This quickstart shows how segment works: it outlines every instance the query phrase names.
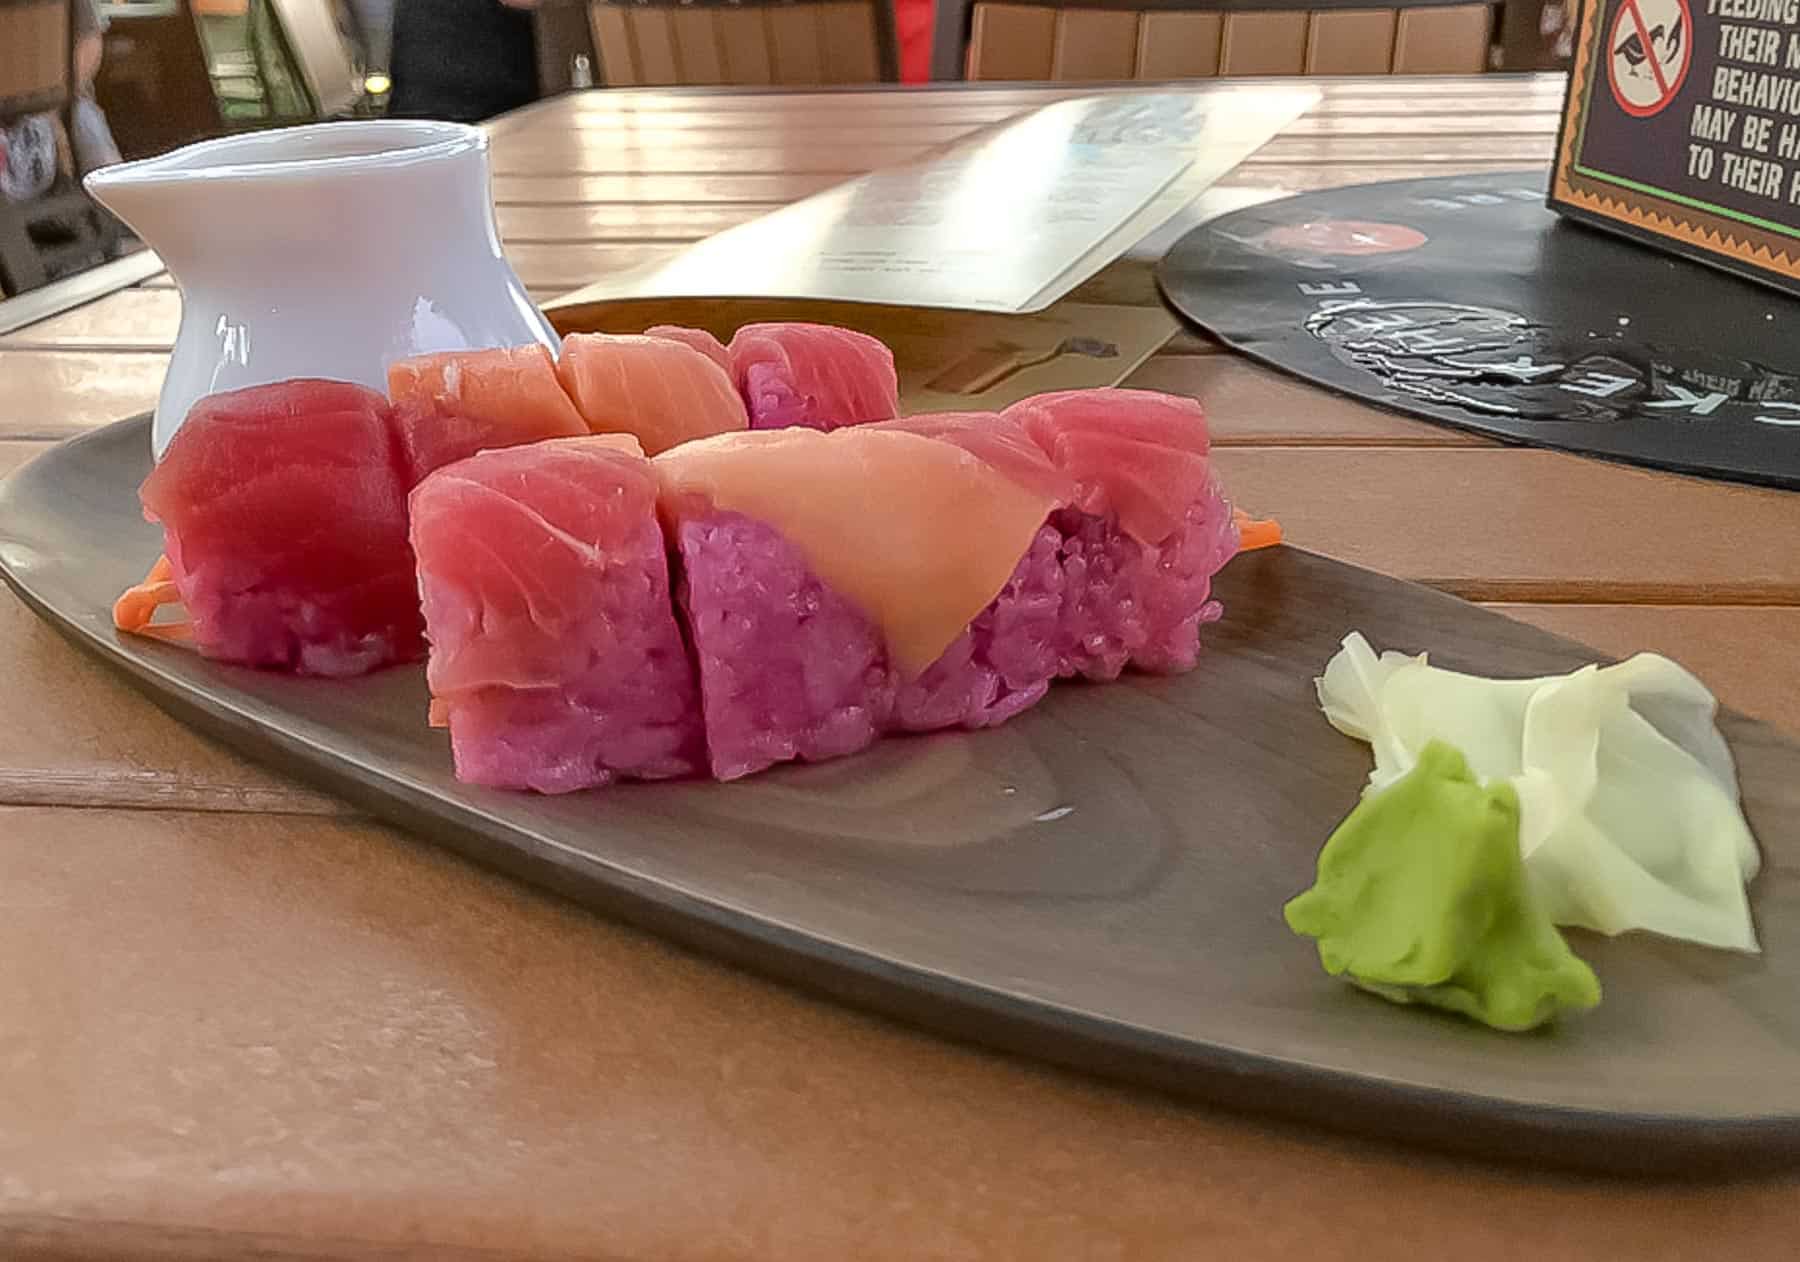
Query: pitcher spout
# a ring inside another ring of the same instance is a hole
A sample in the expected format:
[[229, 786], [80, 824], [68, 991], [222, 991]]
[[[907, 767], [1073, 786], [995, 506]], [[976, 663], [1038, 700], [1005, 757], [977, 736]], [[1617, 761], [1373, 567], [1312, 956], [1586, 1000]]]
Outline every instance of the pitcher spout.
[[157, 238], [166, 236], [159, 228], [168, 212], [166, 208], [180, 196], [177, 182], [147, 168], [153, 160], [144, 161], [121, 163], [89, 173], [82, 179], [87, 192], [102, 206], [123, 222], [138, 236], [155, 247]]
[[109, 166], [88, 174], [83, 183], [93, 198], [123, 221], [179, 274], [187, 245], [216, 253], [242, 241], [292, 249], [315, 230], [354, 248], [355, 234], [335, 225], [333, 216], [318, 214], [324, 201], [338, 211], [383, 198], [449, 195], [486, 206], [485, 134], [466, 125], [419, 120], [381, 120], [316, 124], [202, 141], [158, 156]]

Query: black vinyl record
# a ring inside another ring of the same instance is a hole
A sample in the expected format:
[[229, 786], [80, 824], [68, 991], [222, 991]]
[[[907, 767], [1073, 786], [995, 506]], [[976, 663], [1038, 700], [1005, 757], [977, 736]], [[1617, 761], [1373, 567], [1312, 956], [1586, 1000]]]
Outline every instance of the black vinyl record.
[[1225, 215], [1192, 231], [1169, 252], [1158, 271], [1163, 293], [1178, 312], [1233, 348], [1319, 385], [1378, 405], [1495, 437], [1695, 474], [1800, 489], [1800, 300], [1696, 263], [1562, 220], [1544, 206], [1545, 172], [1516, 172], [1362, 185], [1297, 196]]

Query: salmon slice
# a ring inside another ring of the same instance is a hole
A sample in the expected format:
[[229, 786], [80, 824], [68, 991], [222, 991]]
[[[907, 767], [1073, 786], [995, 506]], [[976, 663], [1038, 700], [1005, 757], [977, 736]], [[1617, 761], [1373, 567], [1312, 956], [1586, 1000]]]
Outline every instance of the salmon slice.
[[856, 606], [879, 628], [893, 662], [904, 675], [916, 675], [933, 663], [1005, 586], [1056, 503], [1054, 496], [1027, 487], [954, 444], [895, 430], [849, 428], [827, 434], [803, 428], [721, 435], [666, 451], [652, 462], [661, 480], [663, 513], [677, 525], [686, 516], [733, 512], [768, 526], [799, 550], [817, 577]]
[[539, 344], [520, 347], [430, 354], [397, 361], [387, 375], [400, 461], [409, 487], [437, 468], [485, 450], [586, 433], [588, 429], [558, 382], [550, 352]]
[[1074, 480], [1062, 470], [1033, 442], [1018, 423], [997, 413], [966, 412], [922, 414], [874, 423], [867, 428], [905, 432], [952, 443], [1033, 491], [1061, 505], [1073, 502], [1076, 492]]
[[670, 325], [651, 326], [644, 331], [645, 336], [682, 343], [703, 354], [730, 375], [730, 358], [726, 347], [709, 332], [691, 327]]
[[556, 374], [591, 432], [633, 434], [648, 454], [655, 455], [686, 441], [748, 428], [745, 408], [723, 369], [704, 353], [679, 340], [643, 335], [571, 334], [565, 339]]

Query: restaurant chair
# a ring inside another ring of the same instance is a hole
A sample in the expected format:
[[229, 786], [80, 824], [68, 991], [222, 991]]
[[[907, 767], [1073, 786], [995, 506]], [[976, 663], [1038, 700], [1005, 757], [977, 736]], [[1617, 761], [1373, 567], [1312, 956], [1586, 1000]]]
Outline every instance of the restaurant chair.
[[264, 2], [309, 99], [314, 117], [328, 118], [346, 115], [354, 109], [363, 95], [362, 79], [331, 0], [252, 0], [253, 11]]
[[73, 130], [75, 38], [70, 0], [0, 0], [0, 127], [32, 114], [56, 115], [61, 132], [57, 140], [57, 171], [47, 192], [26, 202], [13, 202], [0, 195], [0, 295], [11, 296], [104, 261], [116, 241], [116, 226], [86, 196], [72, 170], [68, 138]]
[[806, 86], [898, 81], [898, 57], [893, 14], [889, 0], [778, 0], [762, 4], [735, 0], [624, 0], [602, 0], [588, 7], [601, 84], [612, 86], [689, 85], [761, 85]]
[[1100, 0], [938, 0], [933, 59], [933, 78], [984, 80], [1102, 81], [1162, 80], [1230, 76], [1431, 74], [1478, 73], [1488, 68], [1495, 6], [1456, 0], [1403, 0], [1383, 8], [1359, 0], [1127, 0], [1121, 4]]
[[549, 97], [571, 90], [594, 86], [597, 76], [595, 50], [586, 2], [570, 3], [565, 0], [546, 0], [532, 11], [538, 64], [539, 91], [541, 96]]
[[281, 125], [350, 115], [362, 101], [364, 80], [331, 0], [197, 0], [208, 50], [209, 70], [222, 111], [233, 128]]

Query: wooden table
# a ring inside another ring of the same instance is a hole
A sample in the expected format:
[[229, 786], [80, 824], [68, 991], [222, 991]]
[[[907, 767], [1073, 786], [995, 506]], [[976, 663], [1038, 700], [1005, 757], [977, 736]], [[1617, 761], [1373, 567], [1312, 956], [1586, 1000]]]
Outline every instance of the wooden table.
[[[0, 961], [0, 1255], [11, 1257], [1024, 1259], [1672, 1258], [1791, 1256], [1800, 1179], [1702, 1187], [1650, 1187], [1483, 1166], [1205, 1110], [948, 1043], [758, 981], [475, 869], [195, 737], [58, 640], [9, 597], [0, 597]], [[1133, 383], [1195, 394], [1209, 405], [1227, 485], [1248, 506], [1280, 516], [1296, 543], [1457, 592], [1616, 653], [1658, 648], [1693, 666], [1728, 702], [1800, 732], [1800, 499], [1498, 446], [1333, 399], [1182, 336]], [[534, 292], [549, 297], [866, 169], [916, 153], [1072, 91], [1011, 87], [832, 94], [587, 93], [525, 111], [495, 126], [496, 194], [511, 255]], [[1226, 205], [1353, 181], [1540, 164], [1550, 152], [1559, 79], [1344, 80], [1215, 194]], [[178, 316], [175, 292], [158, 279], [0, 339], [0, 470], [57, 439], [150, 406]], [[1151, 302], [1145, 267], [1125, 262], [1094, 284]]]

